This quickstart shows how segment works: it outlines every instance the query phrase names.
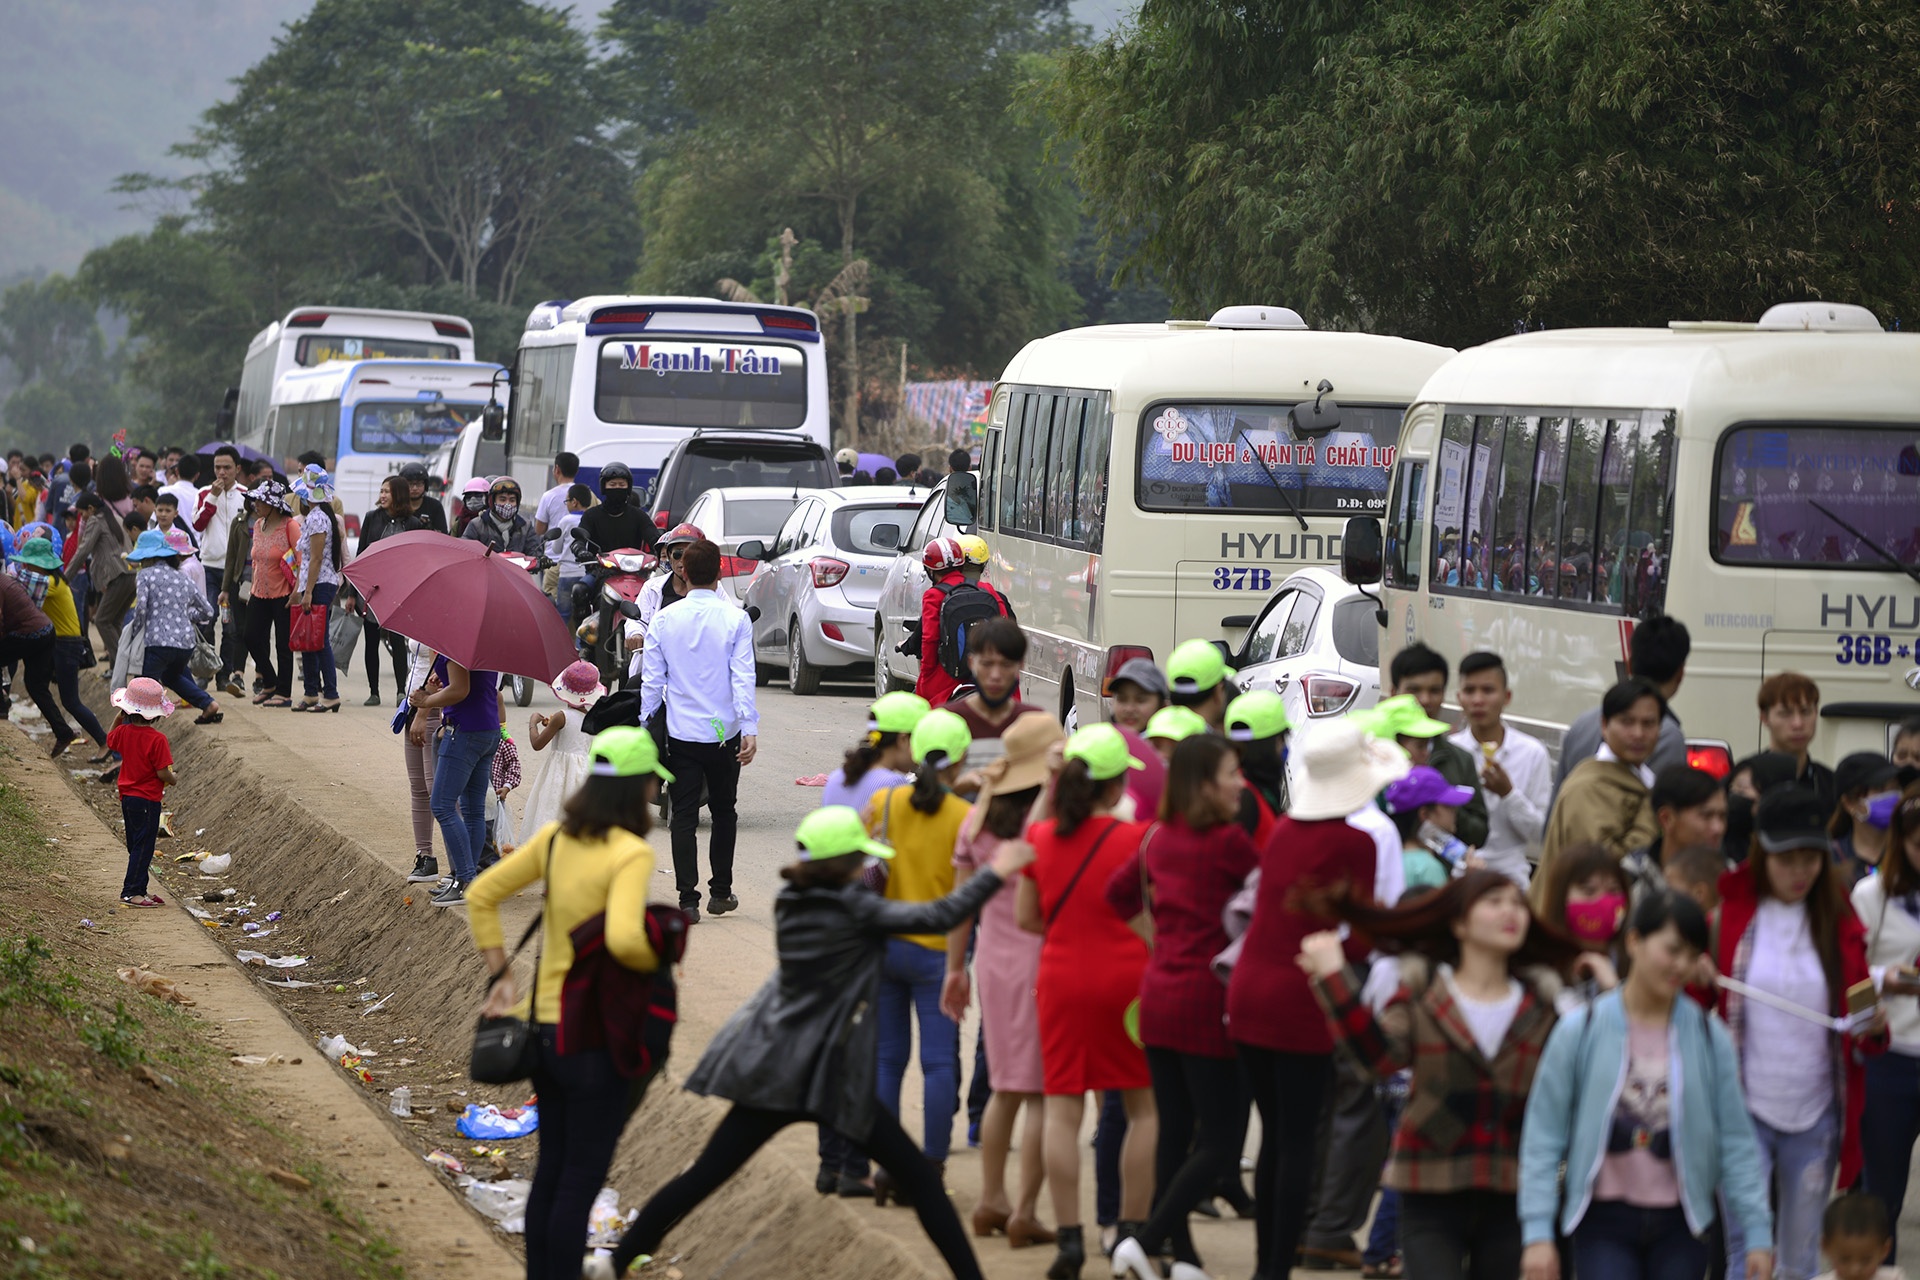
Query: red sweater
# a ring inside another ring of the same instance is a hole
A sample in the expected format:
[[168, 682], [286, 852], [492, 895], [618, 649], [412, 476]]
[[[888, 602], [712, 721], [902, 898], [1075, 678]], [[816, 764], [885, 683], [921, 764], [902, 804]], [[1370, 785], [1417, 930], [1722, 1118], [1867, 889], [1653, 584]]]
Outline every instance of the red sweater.
[[[1296, 962], [1305, 936], [1338, 926], [1336, 921], [1301, 911], [1288, 902], [1298, 888], [1348, 884], [1356, 901], [1373, 900], [1376, 856], [1373, 838], [1341, 819], [1302, 821], [1283, 815], [1260, 856], [1261, 878], [1241, 957], [1232, 974], [1227, 999], [1228, 1032], [1233, 1041], [1276, 1051], [1306, 1054], [1331, 1054], [1334, 1039], [1306, 976]], [[1350, 961], [1363, 960], [1370, 947], [1363, 939], [1351, 934], [1344, 947]]]

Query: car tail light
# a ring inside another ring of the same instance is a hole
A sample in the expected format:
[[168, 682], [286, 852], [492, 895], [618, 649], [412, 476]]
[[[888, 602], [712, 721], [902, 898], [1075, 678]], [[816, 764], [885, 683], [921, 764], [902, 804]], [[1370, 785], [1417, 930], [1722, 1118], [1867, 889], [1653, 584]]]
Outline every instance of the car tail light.
[[1101, 685], [1101, 697], [1111, 696], [1111, 683], [1119, 669], [1127, 662], [1135, 658], [1144, 658], [1152, 662], [1153, 654], [1149, 646], [1120, 645], [1108, 647]]
[[822, 588], [838, 585], [846, 576], [850, 567], [847, 562], [829, 557], [820, 557], [809, 562], [813, 587]]
[[1351, 703], [1358, 691], [1358, 683], [1335, 676], [1315, 674], [1304, 677], [1302, 687], [1309, 715], [1313, 717], [1332, 716], [1344, 711]]
[[344, 530], [347, 535], [357, 539], [360, 532], [360, 519], [357, 515], [348, 514], [343, 519]]
[[1729, 745], [1722, 742], [1707, 740], [1689, 740], [1686, 745], [1686, 759], [1689, 766], [1701, 770], [1722, 781], [1729, 777], [1733, 770], [1733, 762]]
[[315, 313], [310, 312], [296, 315], [290, 318], [285, 324], [290, 328], [310, 328], [323, 326], [328, 318], [328, 314], [323, 312]]
[[749, 576], [753, 574], [758, 564], [757, 560], [724, 554], [721, 558], [720, 577]]
[[824, 636], [828, 639], [839, 642], [844, 642], [845, 638], [841, 628], [838, 624], [827, 621], [821, 623], [821, 629]]
[[671, 527], [672, 516], [670, 511], [663, 510], [654, 516], [654, 524], [658, 529], [665, 530]]

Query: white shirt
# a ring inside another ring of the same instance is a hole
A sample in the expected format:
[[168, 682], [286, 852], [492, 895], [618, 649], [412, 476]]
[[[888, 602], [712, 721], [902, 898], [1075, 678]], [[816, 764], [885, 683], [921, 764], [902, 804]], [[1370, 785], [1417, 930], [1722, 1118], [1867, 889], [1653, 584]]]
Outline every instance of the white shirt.
[[1370, 802], [1346, 818], [1346, 824], [1372, 837], [1376, 848], [1376, 873], [1374, 892], [1376, 900], [1389, 907], [1396, 905], [1405, 892], [1404, 849], [1398, 830], [1391, 819], [1374, 802]]
[[571, 533], [578, 526], [582, 513], [563, 510], [558, 521], [549, 524], [549, 532], [560, 531], [561, 535], [554, 547], [551, 557], [558, 565], [560, 579], [570, 581], [584, 577], [586, 572], [585, 563], [578, 559], [573, 549]]
[[542, 494], [535, 509], [533, 520], [547, 530], [552, 530], [566, 513], [566, 495], [573, 482], [567, 481], [554, 486]]
[[723, 743], [738, 734], [757, 735], [758, 723], [755, 701], [755, 665], [751, 642], [751, 624], [743, 611], [711, 590], [694, 590], [673, 608], [660, 611], [651, 623], [642, 666], [643, 684], [641, 722], [646, 722], [665, 701], [668, 737], [688, 742]]
[[199, 489], [193, 482], [182, 480], [161, 486], [160, 493], [175, 495], [177, 509], [181, 515], [191, 522], [198, 499]]
[[1518, 1010], [1523, 994], [1520, 982], [1509, 977], [1507, 994], [1494, 1001], [1480, 1001], [1467, 996], [1458, 988], [1452, 966], [1441, 965], [1438, 971], [1483, 1056], [1490, 1062], [1496, 1058]]
[[[1812, 1128], [1835, 1103], [1829, 1048], [1830, 1029], [1749, 998], [1744, 1003], [1742, 1063], [1749, 1113], [1773, 1129], [1785, 1133], [1802, 1133]], [[1819, 1013], [1826, 1013], [1830, 1003], [1825, 974], [1811, 936], [1805, 902], [1788, 905], [1770, 897], [1759, 904], [1754, 921], [1746, 984]]]
[[[1513, 786], [1508, 795], [1498, 796], [1481, 786], [1489, 817], [1489, 836], [1478, 853], [1491, 869], [1499, 870], [1524, 889], [1529, 883], [1532, 865], [1537, 863], [1553, 789], [1552, 766], [1548, 751], [1541, 741], [1508, 725], [1503, 725], [1504, 737], [1492, 757], [1508, 774]], [[1449, 741], [1483, 763], [1486, 758], [1481, 744], [1468, 729], [1449, 735]]]
[[[1887, 900], [1881, 875], [1875, 874], [1862, 879], [1852, 890], [1852, 904], [1867, 933], [1867, 957], [1871, 976], [1878, 988], [1891, 968], [1914, 965], [1920, 954], [1920, 921], [1908, 912], [1899, 899]], [[1907, 1057], [1920, 1057], [1920, 996], [1882, 996], [1891, 1035], [1891, 1051]]]
[[[1636, 766], [1629, 766], [1650, 790], [1654, 784], [1656, 775], [1649, 765], [1643, 763]], [[1603, 742], [1594, 754], [1593, 758], [1605, 762], [1621, 762], [1609, 746]]]
[[[237, 484], [222, 494], [216, 494], [211, 486], [199, 490], [193, 502], [181, 508], [183, 515], [200, 530], [200, 551], [204, 562], [224, 568], [232, 523], [242, 510], [245, 500], [241, 485]], [[203, 526], [200, 519], [204, 513], [207, 517]]]

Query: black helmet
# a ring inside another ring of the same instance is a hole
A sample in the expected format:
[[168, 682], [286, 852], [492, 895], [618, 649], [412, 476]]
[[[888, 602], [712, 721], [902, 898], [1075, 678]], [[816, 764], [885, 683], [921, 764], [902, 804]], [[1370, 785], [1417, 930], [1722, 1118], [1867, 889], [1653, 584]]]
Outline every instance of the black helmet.
[[630, 469], [626, 464], [617, 461], [607, 465], [601, 469], [599, 478], [603, 487], [610, 480], [624, 480], [630, 488], [633, 483], [633, 475]]
[[429, 478], [428, 468], [422, 463], [417, 461], [407, 463], [400, 468], [398, 473], [401, 477], [410, 481], [416, 480], [424, 482]]

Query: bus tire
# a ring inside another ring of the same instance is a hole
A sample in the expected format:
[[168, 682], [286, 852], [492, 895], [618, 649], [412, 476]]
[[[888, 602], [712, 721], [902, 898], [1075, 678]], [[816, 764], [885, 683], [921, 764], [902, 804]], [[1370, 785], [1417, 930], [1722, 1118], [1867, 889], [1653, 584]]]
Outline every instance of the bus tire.
[[821, 679], [821, 669], [808, 661], [804, 653], [800, 621], [796, 618], [790, 622], [788, 634], [788, 685], [791, 693], [797, 696], [808, 696], [817, 692]]

